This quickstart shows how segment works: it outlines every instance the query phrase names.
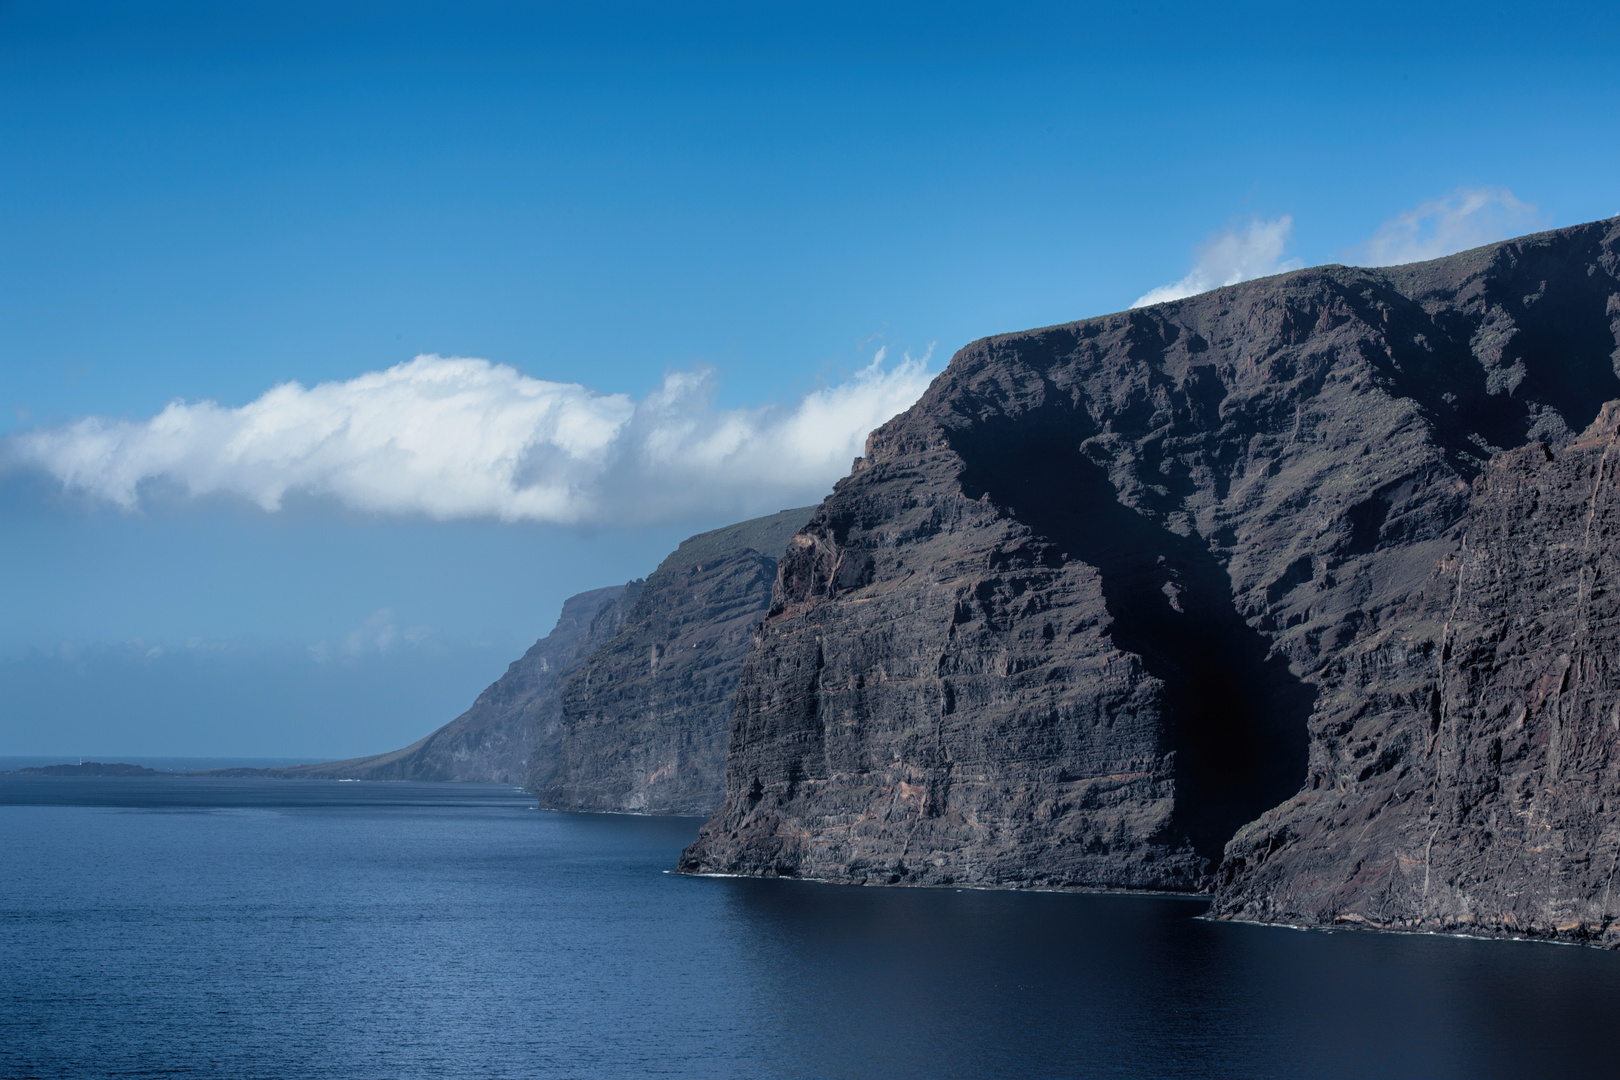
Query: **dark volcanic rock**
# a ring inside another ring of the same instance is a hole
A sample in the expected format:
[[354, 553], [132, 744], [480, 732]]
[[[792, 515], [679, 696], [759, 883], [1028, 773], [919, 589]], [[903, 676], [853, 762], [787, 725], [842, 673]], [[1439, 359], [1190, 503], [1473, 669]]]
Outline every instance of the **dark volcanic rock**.
[[[962, 350], [914, 408], [885, 425], [783, 557], [771, 610], [742, 668], [727, 769], [726, 802], [681, 859], [681, 870], [883, 882], [1186, 889], [1206, 887], [1229, 837], [1324, 774], [1329, 719], [1346, 708], [1335, 666], [1428, 594], [1433, 569], [1460, 547], [1476, 479], [1496, 452], [1534, 442], [1565, 443], [1620, 392], [1620, 223], [1609, 221], [1512, 241], [1423, 264], [1378, 270], [1324, 266], [1144, 309], [975, 343]], [[1229, 910], [1254, 911], [1252, 858], [1227, 877]]]
[[1609, 660], [1620, 655], [1620, 402], [1615, 402], [1578, 441], [1555, 453], [1541, 442], [1500, 455], [1477, 479], [1457, 550], [1445, 557], [1413, 600], [1319, 671], [1323, 702], [1312, 720], [1311, 778], [1303, 792], [1239, 833], [1229, 848], [1215, 914], [1275, 921], [1523, 934], [1620, 944], [1614, 877], [1620, 858], [1620, 675]]
[[529, 775], [543, 808], [669, 814], [707, 814], [722, 802], [726, 748], [738, 671], [753, 629], [768, 608], [780, 550], [813, 512], [807, 506], [689, 538], [649, 576], [615, 636], [595, 652], [568, 683], [561, 700], [560, 742], [554, 769], [542, 758]]
[[565, 602], [556, 627], [509, 667], [506, 673], [482, 692], [467, 712], [419, 741], [398, 751], [343, 761], [264, 770], [224, 770], [219, 774], [271, 776], [285, 778], [454, 781], [524, 784], [531, 771], [554, 769], [559, 739], [560, 693], [563, 685], [595, 647], [613, 637], [640, 588], [640, 581], [578, 594]]

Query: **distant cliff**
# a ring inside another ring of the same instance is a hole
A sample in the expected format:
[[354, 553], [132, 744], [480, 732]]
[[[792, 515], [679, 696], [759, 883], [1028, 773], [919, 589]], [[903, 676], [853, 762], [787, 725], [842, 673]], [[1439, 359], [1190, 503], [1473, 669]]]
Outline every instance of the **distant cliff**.
[[[1550, 232], [1408, 267], [1309, 269], [1130, 312], [976, 342], [961, 351], [913, 409], [886, 424], [782, 557], [771, 609], [741, 669], [723, 805], [680, 861], [683, 870], [899, 883], [1220, 890], [1217, 911], [1232, 917], [1434, 925], [1476, 921], [1573, 936], [1601, 933], [1613, 919], [1614, 830], [1612, 741], [1603, 728], [1619, 689], [1601, 659], [1606, 533], [1578, 554], [1559, 548], [1606, 526], [1603, 427], [1572, 441], [1620, 391], [1620, 220]], [[1515, 643], [1511, 672], [1478, 642]], [[1525, 484], [1563, 493], [1528, 508]]]
[[546, 808], [676, 814], [709, 814], [722, 801], [725, 752], [737, 675], [753, 627], [768, 609], [778, 553], [813, 511], [807, 506], [715, 530], [685, 540], [648, 579], [580, 594], [567, 600], [554, 630], [528, 650], [459, 717], [404, 749], [357, 759], [281, 768], [216, 770], [213, 774], [294, 778], [493, 782], [525, 785]]
[[528, 779], [542, 807], [665, 814], [707, 814], [723, 800], [725, 758], [738, 672], [753, 629], [768, 609], [780, 552], [813, 512], [807, 506], [695, 536], [682, 543], [647, 579], [614, 636], [599, 647], [569, 680], [561, 695], [557, 757], [536, 757]]
[[39, 767], [29, 767], [15, 771], [17, 775], [88, 777], [138, 777], [166, 775], [158, 770], [126, 763], [79, 762], [75, 764], [62, 764]]
[[503, 676], [484, 690], [465, 713], [410, 746], [388, 753], [341, 761], [275, 769], [225, 770], [221, 773], [297, 778], [491, 782], [523, 785], [532, 770], [554, 769], [558, 743], [561, 687], [595, 647], [613, 637], [642, 585], [639, 581], [583, 593], [566, 600], [555, 628], [512, 664]]

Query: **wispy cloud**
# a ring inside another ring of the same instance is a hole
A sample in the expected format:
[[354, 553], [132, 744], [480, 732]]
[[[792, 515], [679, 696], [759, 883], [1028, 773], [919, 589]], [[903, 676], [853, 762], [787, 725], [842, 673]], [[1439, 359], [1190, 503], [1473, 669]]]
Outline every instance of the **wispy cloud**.
[[9, 436], [2, 452], [11, 466], [42, 470], [68, 488], [135, 510], [154, 486], [169, 486], [189, 496], [237, 495], [274, 513], [291, 493], [332, 499], [356, 511], [447, 519], [480, 517], [573, 524], [674, 520], [721, 512], [762, 512], [818, 498], [849, 466], [869, 431], [913, 403], [930, 382], [929, 355], [888, 364], [882, 351], [849, 381], [807, 394], [792, 406], [721, 410], [714, 407], [714, 380], [708, 371], [674, 372], [647, 398], [600, 393], [582, 385], [539, 380], [487, 360], [428, 356], [342, 382], [279, 385], [240, 409], [178, 400], [147, 421], [89, 417], [64, 426]]
[[351, 662], [371, 655], [384, 656], [400, 646], [419, 647], [430, 638], [432, 628], [423, 625], [400, 628], [394, 608], [382, 608], [368, 616], [346, 634], [338, 647], [334, 648], [324, 640], [307, 647], [308, 656], [319, 663], [327, 663], [338, 657]]
[[1425, 261], [1546, 227], [1535, 206], [1521, 202], [1506, 188], [1463, 188], [1438, 199], [1429, 200], [1384, 222], [1358, 254], [1368, 266], [1383, 266]]
[[1135, 308], [1183, 298], [1223, 286], [1299, 268], [1304, 264], [1297, 259], [1282, 259], [1291, 238], [1293, 223], [1291, 216], [1285, 215], [1268, 221], [1256, 219], [1242, 226], [1235, 226], [1210, 236], [1198, 250], [1196, 262], [1191, 272], [1178, 281], [1158, 287], [1138, 298], [1131, 306]]

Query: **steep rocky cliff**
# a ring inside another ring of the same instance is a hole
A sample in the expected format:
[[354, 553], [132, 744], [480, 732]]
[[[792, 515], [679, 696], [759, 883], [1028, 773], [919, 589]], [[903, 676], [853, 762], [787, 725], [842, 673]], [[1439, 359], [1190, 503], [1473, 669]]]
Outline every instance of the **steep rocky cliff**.
[[[1539, 442], [1562, 446], [1620, 392], [1620, 222], [1608, 221], [1502, 243], [1428, 263], [1378, 270], [1324, 266], [1153, 307], [975, 343], [962, 350], [915, 407], [872, 434], [867, 453], [792, 542], [740, 677], [722, 807], [681, 859], [683, 871], [805, 876], [843, 881], [1179, 889], [1205, 888], [1237, 830], [1298, 793], [1340, 783], [1340, 745], [1347, 683], [1335, 668], [1424, 603], [1462, 545], [1478, 479], [1494, 454]], [[1341, 853], [1280, 861], [1300, 813], [1326, 813], [1316, 803], [1242, 832], [1224, 880], [1223, 912], [1262, 918], [1279, 874], [1348, 872]], [[1270, 850], [1274, 877], [1260, 880], [1256, 843]], [[1314, 891], [1282, 907], [1316, 910]], [[1320, 830], [1300, 850], [1336, 843]], [[1592, 700], [1614, 694], [1596, 673]]]
[[1457, 548], [1436, 565], [1424, 587], [1376, 632], [1364, 635], [1319, 671], [1322, 701], [1313, 719], [1310, 777], [1304, 791], [1240, 832], [1227, 852], [1215, 914], [1274, 921], [1527, 934], [1620, 944], [1614, 882], [1620, 851], [1620, 672], [1610, 661], [1620, 653], [1620, 402], [1616, 402], [1574, 443], [1555, 452], [1541, 442], [1502, 454], [1476, 479]]
[[591, 655], [561, 693], [558, 749], [555, 757], [537, 756], [528, 780], [544, 808], [672, 814], [709, 814], [723, 799], [724, 762], [738, 671], [753, 628], [768, 609], [780, 551], [813, 512], [808, 506], [688, 538], [648, 577], [615, 635]]
[[559, 744], [560, 689], [593, 649], [613, 637], [640, 590], [640, 581], [578, 594], [565, 602], [556, 627], [510, 666], [503, 676], [484, 690], [465, 713], [410, 746], [388, 753], [342, 761], [267, 770], [228, 770], [233, 773], [296, 778], [445, 781], [470, 781], [522, 785], [532, 770], [553, 768]]

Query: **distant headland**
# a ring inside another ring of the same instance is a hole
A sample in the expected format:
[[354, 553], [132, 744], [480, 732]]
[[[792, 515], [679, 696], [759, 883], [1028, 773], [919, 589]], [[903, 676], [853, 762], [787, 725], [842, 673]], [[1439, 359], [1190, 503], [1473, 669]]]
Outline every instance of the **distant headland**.
[[151, 768], [125, 763], [80, 762], [76, 764], [64, 764], [25, 768], [15, 771], [15, 775], [101, 777], [136, 776], [155, 776], [172, 775]]

